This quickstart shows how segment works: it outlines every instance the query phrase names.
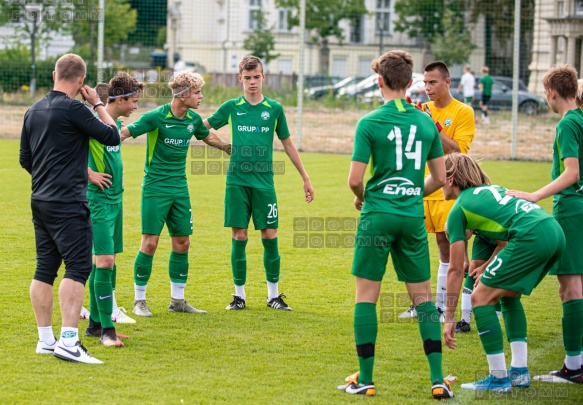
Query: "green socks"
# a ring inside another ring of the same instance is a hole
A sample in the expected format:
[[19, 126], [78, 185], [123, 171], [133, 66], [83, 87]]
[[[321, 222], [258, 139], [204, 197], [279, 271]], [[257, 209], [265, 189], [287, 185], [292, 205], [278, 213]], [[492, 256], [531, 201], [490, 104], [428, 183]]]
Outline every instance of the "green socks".
[[418, 321], [421, 338], [423, 342], [423, 347], [429, 363], [431, 383], [443, 382], [442, 357], [441, 324], [440, 326], [439, 314], [433, 301], [427, 301], [415, 307], [418, 315]]
[[95, 298], [94, 286], [95, 280], [95, 276], [96, 266], [93, 262], [92, 266], [92, 270], [89, 277], [88, 282], [90, 302], [90, 319], [98, 323], [100, 322], [99, 311], [96, 299]]
[[280, 273], [280, 258], [278, 250], [278, 238], [272, 239], [261, 239], [264, 247], [264, 257], [263, 255], [265, 269], [266, 273], [266, 281], [273, 283], [277, 283], [279, 279]]
[[479, 336], [486, 354], [491, 355], [503, 353], [503, 340], [501, 327], [498, 319], [494, 305], [482, 306], [474, 307], [473, 311], [474, 313]]
[[247, 240], [240, 240], [232, 239], [231, 260], [233, 280], [235, 285], [240, 286], [245, 285], [246, 281], [247, 262], [246, 261], [246, 250]]
[[575, 356], [580, 355], [581, 349], [581, 344], [583, 337], [583, 300], [570, 300], [562, 304], [563, 310], [562, 324], [563, 332], [563, 340], [567, 356]]
[[376, 311], [376, 304], [372, 303], [357, 303], [355, 307], [354, 318], [354, 328], [356, 348], [360, 367], [360, 372], [358, 382], [363, 384], [367, 384], [372, 382], [374, 362], [375, 346], [378, 329], [378, 323]]
[[96, 301], [99, 312], [100, 321], [103, 328], [114, 328], [113, 322], [111, 317], [113, 308], [113, 300], [112, 277], [112, 269], [102, 268], [96, 268], [95, 271], [94, 294], [94, 298]]
[[148, 255], [140, 251], [139, 251], [136, 257], [134, 265], [134, 283], [139, 286], [146, 286], [151, 275], [153, 259], [153, 255]]
[[188, 258], [188, 252], [179, 252], [171, 251], [169, 258], [169, 275], [171, 282], [182, 284], [186, 283], [188, 276], [189, 265]]
[[509, 342], [518, 341], [526, 341], [527, 333], [527, 323], [525, 313], [521, 301], [519, 297], [515, 298], [504, 297], [500, 301], [507, 337]]

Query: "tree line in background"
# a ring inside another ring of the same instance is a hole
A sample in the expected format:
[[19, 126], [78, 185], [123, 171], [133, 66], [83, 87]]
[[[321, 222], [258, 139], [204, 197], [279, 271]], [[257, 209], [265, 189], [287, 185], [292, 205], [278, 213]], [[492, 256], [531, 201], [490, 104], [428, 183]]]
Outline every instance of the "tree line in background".
[[[404, 33], [419, 40], [428, 59], [439, 59], [451, 64], [465, 64], [476, 45], [472, 43], [469, 27], [483, 17], [485, 22], [483, 35], [485, 48], [484, 64], [490, 66], [492, 74], [509, 76], [512, 72], [512, 41], [514, 26], [514, 2], [503, 0], [395, 0], [395, 31]], [[51, 80], [50, 75], [40, 74], [46, 65], [54, 66], [54, 58], [36, 62], [36, 55], [56, 34], [71, 34], [75, 44], [73, 51], [88, 60], [88, 66], [94, 66], [97, 58], [97, 28], [100, 17], [98, 10], [99, 0], [5, 0], [0, 3], [0, 25], [14, 23], [15, 33], [5, 50], [0, 51], [0, 87], [5, 91], [14, 91], [30, 79], [30, 72], [22, 69], [23, 65], [33, 65], [38, 73], [39, 87], [45, 87], [43, 80]], [[167, 0], [105, 0], [105, 13], [104, 36], [105, 60], [118, 60], [124, 46], [162, 47], [166, 41]], [[343, 45], [346, 33], [339, 26], [340, 21], [347, 20], [353, 25], [357, 19], [368, 13], [364, 0], [308, 0], [306, 4], [306, 25], [310, 42], [319, 46], [322, 74], [329, 74], [329, 38], [335, 38]], [[269, 26], [264, 11], [258, 10], [255, 16], [257, 25], [244, 42], [245, 49], [263, 58], [266, 63], [276, 58], [274, 34], [275, 26]], [[522, 0], [521, 9], [521, 78], [527, 82], [531, 50], [535, 0]], [[275, 0], [276, 7], [289, 9], [288, 22], [290, 28], [298, 27], [300, 0]]]

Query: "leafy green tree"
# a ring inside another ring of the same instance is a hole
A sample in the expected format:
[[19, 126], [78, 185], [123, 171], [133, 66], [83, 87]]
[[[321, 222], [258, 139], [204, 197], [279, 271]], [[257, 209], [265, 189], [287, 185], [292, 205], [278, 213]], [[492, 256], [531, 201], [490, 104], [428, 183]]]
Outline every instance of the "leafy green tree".
[[[128, 0], [105, 0], [104, 21], [104, 47], [106, 50], [128, 39], [129, 34], [136, 30], [137, 16], [137, 11], [131, 8]], [[76, 7], [75, 11], [76, 19], [73, 29], [73, 37], [77, 46], [88, 45], [89, 51], [89, 59], [92, 63], [96, 58], [96, 52], [99, 17], [99, 0], [87, 0], [80, 2], [76, 2]]]
[[433, 51], [436, 59], [443, 61], [448, 65], [459, 64], [463, 64], [468, 61], [471, 53], [477, 46], [471, 42], [471, 34], [468, 30], [464, 28], [464, 21], [463, 17], [451, 10], [446, 9], [443, 20], [443, 35], [439, 36], [434, 40]]
[[252, 33], [245, 39], [243, 45], [244, 49], [249, 50], [254, 55], [262, 59], [265, 64], [267, 64], [272, 60], [276, 59], [280, 55], [272, 53], [275, 47], [275, 42], [273, 32], [276, 26], [267, 27], [267, 21], [265, 13], [261, 10], [255, 14], [256, 26]]
[[[515, 5], [513, 1], [499, 0], [469, 0], [470, 22], [477, 22], [480, 16], [484, 16], [485, 22], [484, 34], [485, 48], [485, 64], [491, 68], [491, 74], [512, 75], [512, 56], [499, 56], [495, 51], [495, 48], [507, 48], [511, 49], [514, 30], [514, 15]], [[529, 75], [528, 67], [532, 53], [534, 21], [535, 0], [522, 0], [520, 13], [521, 17], [520, 28], [520, 59], [525, 62], [520, 64], [520, 77], [527, 82]], [[499, 45], [494, 44], [495, 39]]]
[[[357, 18], [367, 13], [367, 11], [364, 0], [310, 0], [306, 2], [306, 30], [312, 34], [311, 41], [320, 45], [320, 64], [322, 73], [328, 74], [329, 70], [329, 37], [336, 37], [342, 46], [344, 38], [344, 32], [338, 25], [341, 20]], [[277, 7], [289, 9], [296, 11], [292, 13], [288, 13], [288, 23], [291, 28], [299, 25], [299, 14], [300, 0], [276, 0]]]
[[[464, 0], [398, 0], [395, 5], [395, 12], [398, 18], [395, 22], [395, 31], [407, 33], [410, 38], [414, 38], [421, 37], [423, 41], [424, 54], [431, 55], [432, 50], [432, 46], [438, 39], [442, 42], [445, 31], [444, 23], [446, 19], [446, 11], [449, 10], [452, 16], [462, 22], [461, 27], [461, 31], [466, 31], [463, 21], [463, 12], [465, 8]], [[425, 64], [428, 60], [422, 62]]]
[[[137, 29], [129, 35], [128, 42], [134, 44], [140, 44], [143, 46], [158, 46], [157, 41], [160, 28], [167, 26], [167, 16], [168, 0], [129, 0], [132, 7], [138, 11], [137, 19]], [[205, 5], [210, 2], [204, 1]], [[170, 0], [171, 4], [175, 0]]]
[[54, 35], [68, 31], [74, 16], [70, 5], [70, 1], [64, 0], [38, 0], [34, 3], [23, 1], [9, 1], [3, 0], [0, 4], [0, 25], [13, 23], [14, 35], [11, 39], [14, 46], [20, 44], [29, 44], [30, 58], [31, 67], [30, 86], [31, 96], [34, 97], [36, 90], [36, 55], [39, 47], [45, 45], [51, 40]]

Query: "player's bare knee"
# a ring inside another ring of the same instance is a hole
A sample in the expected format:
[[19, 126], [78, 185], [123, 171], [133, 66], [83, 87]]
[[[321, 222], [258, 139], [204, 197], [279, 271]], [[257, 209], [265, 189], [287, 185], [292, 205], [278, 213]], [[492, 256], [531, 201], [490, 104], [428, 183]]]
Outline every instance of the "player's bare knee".
[[156, 251], [158, 242], [158, 237], [151, 237], [155, 235], [149, 235], [150, 237], [145, 236], [147, 235], [143, 235], [140, 248], [140, 251], [146, 254], [151, 256], [152, 254], [153, 256]]
[[241, 241], [243, 240], [247, 240], [248, 236], [247, 231], [247, 229], [239, 228], [233, 228], [232, 233], [232, 235], [233, 239]]
[[176, 252], [188, 252], [190, 245], [190, 241], [189, 237], [173, 237], [172, 240], [172, 250]]
[[112, 269], [114, 265], [115, 261], [115, 256], [113, 255], [98, 255], [96, 256], [95, 257], [95, 263], [96, 267], [101, 268], [108, 269]]

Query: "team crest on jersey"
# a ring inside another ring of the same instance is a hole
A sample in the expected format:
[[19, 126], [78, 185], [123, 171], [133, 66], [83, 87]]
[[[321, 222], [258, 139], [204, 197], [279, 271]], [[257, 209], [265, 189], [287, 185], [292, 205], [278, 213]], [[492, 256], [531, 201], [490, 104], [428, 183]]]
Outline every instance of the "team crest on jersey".
[[263, 120], [267, 120], [271, 117], [270, 116], [269, 112], [265, 111], [263, 113], [262, 111], [261, 117]]
[[444, 122], [444, 126], [446, 127], [450, 127], [452, 123], [452, 119], [451, 118], [447, 118]]
[[187, 128], [188, 132], [191, 133], [193, 132], [194, 126], [193, 124], [189, 124]]

